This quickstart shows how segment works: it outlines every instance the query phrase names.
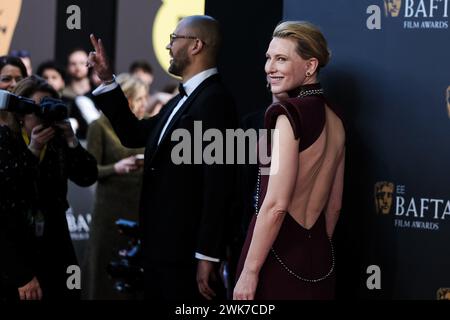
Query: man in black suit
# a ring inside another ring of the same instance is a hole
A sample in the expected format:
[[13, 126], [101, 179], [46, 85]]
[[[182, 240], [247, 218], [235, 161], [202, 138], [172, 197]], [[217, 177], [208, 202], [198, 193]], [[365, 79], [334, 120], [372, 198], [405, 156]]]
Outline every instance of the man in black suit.
[[[167, 45], [171, 58], [169, 72], [182, 78], [181, 93], [168, 102], [158, 115], [149, 119], [138, 121], [131, 113], [126, 99], [115, 81], [101, 42], [91, 35], [91, 41], [96, 51], [90, 53], [88, 64], [95, 69], [103, 83], [94, 93], [96, 103], [110, 120], [123, 145], [130, 148], [146, 147], [143, 183], [140, 206], [141, 225], [143, 229], [143, 242], [145, 273], [145, 298], [175, 300], [197, 300], [201, 298], [211, 299], [223, 292], [220, 285], [219, 266], [224, 253], [227, 219], [230, 215], [234, 177], [234, 167], [218, 163], [208, 164], [198, 159], [198, 147], [202, 151], [207, 145], [194, 131], [200, 120], [203, 132], [208, 129], [217, 129], [224, 134], [226, 129], [236, 127], [237, 117], [233, 100], [221, 82], [216, 66], [216, 60], [220, 43], [219, 25], [217, 21], [207, 16], [192, 16], [181, 19]], [[174, 141], [178, 133], [190, 133], [192, 145], [187, 153], [193, 155], [191, 162], [174, 164], [178, 141]]]

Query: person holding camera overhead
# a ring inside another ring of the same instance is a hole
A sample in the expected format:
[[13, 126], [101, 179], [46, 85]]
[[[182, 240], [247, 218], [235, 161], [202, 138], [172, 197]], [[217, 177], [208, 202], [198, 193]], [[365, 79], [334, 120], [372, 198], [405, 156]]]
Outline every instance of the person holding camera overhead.
[[[67, 195], [67, 183], [69, 179], [80, 186], [89, 186], [97, 180], [96, 160], [78, 142], [67, 118], [67, 111], [53, 88], [43, 78], [32, 76], [19, 81], [13, 91], [15, 95], [33, 100], [36, 105], [33, 113], [21, 114], [11, 109], [15, 121], [6, 126], [0, 127], [0, 168], [1, 192], [5, 191], [6, 198], [2, 198], [2, 207], [1, 214], [6, 216], [9, 226], [5, 226], [5, 235], [2, 230], [2, 243], [7, 245], [5, 264], [2, 268], [1, 281], [6, 283], [9, 288], [17, 288], [17, 297], [23, 300], [34, 300], [41, 299], [56, 300], [79, 299], [80, 294], [79, 290], [70, 290], [67, 285], [67, 267], [74, 265], [78, 265], [67, 224], [65, 213], [68, 208]], [[18, 209], [9, 212], [6, 206]], [[11, 218], [8, 214], [17, 215]]]

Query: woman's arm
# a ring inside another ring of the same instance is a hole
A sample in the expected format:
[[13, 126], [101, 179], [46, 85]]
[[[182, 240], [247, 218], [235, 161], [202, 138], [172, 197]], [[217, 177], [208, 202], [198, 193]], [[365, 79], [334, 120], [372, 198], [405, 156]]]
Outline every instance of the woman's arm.
[[95, 121], [89, 125], [87, 133], [87, 151], [94, 156], [97, 162], [98, 174], [98, 180], [104, 179], [110, 176], [115, 175], [114, 163], [104, 164], [103, 157], [103, 151], [106, 140], [104, 136], [105, 132], [102, 128], [101, 124], [97, 121]]
[[136, 157], [133, 155], [112, 163], [106, 163], [104, 151], [107, 147], [108, 139], [104, 136], [107, 134], [103, 126], [95, 120], [88, 128], [87, 137], [87, 151], [94, 156], [97, 162], [98, 174], [98, 180], [101, 181], [111, 176], [122, 175], [138, 170], [140, 167], [136, 162]]
[[277, 236], [283, 221], [292, 197], [296, 182], [298, 170], [298, 163], [299, 151], [298, 153], [299, 140], [295, 139], [292, 127], [288, 119], [284, 114], [277, 118], [275, 129], [279, 131], [279, 141], [273, 139], [271, 166], [267, 193], [258, 215], [251, 243], [241, 275], [235, 289], [234, 296], [235, 299], [253, 299], [256, 289], [258, 276], [261, 268]]

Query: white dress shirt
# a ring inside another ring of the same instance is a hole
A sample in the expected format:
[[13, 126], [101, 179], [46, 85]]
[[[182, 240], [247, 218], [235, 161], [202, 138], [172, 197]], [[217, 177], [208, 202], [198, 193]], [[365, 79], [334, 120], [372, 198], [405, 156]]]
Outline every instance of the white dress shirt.
[[163, 137], [166, 130], [173, 118], [187, 99], [190, 94], [205, 80], [211, 76], [218, 73], [217, 68], [213, 68], [206, 70], [197, 74], [186, 82], [183, 85], [185, 89], [187, 96], [183, 96], [171, 113], [166, 123], [161, 131], [158, 142], [158, 146]]

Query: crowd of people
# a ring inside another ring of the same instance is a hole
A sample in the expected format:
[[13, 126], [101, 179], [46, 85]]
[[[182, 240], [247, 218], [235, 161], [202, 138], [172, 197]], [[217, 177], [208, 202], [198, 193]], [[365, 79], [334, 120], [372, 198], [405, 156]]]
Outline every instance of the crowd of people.
[[[145, 298], [160, 301], [182, 301], [278, 299], [334, 299], [335, 257], [333, 237], [341, 206], [345, 160], [345, 133], [341, 110], [327, 100], [318, 78], [320, 70], [327, 65], [330, 56], [326, 40], [318, 28], [308, 22], [286, 21], [276, 26], [266, 53], [265, 71], [274, 102], [265, 110], [264, 128], [277, 130], [280, 138], [261, 137], [255, 148], [267, 148], [271, 155], [270, 163], [260, 162], [258, 172], [249, 173], [247, 190], [238, 185], [250, 167], [225, 164], [175, 164], [171, 157], [178, 141], [171, 140], [172, 133], [179, 128], [194, 136], [195, 122], [201, 120], [202, 130], [215, 129], [222, 133], [240, 127], [235, 103], [220, 76], [216, 61], [221, 47], [220, 25], [214, 18], [207, 16], [188, 16], [179, 22], [167, 46], [171, 59], [168, 71], [182, 81], [165, 92], [152, 93], [153, 69], [144, 61], [132, 62], [128, 73], [115, 76], [101, 40], [91, 34], [92, 52], [75, 49], [68, 56], [66, 69], [53, 61], [43, 62], [33, 75], [30, 55], [23, 51], [0, 57], [0, 89], [33, 101], [36, 108], [31, 111], [12, 110], [0, 104], [0, 241], [5, 257], [0, 267], [0, 298], [6, 300], [47, 300], [80, 299], [81, 291], [68, 288], [66, 270], [69, 265], [83, 265], [83, 296], [91, 300], [132, 298], [116, 291], [105, 268], [123, 241], [116, 232], [115, 223], [120, 218], [139, 221], [144, 275], [143, 286]], [[84, 261], [77, 261], [65, 218], [68, 179], [80, 186], [97, 185], [88, 246]], [[49, 121], [43, 107], [56, 107], [67, 106], [67, 117]], [[252, 208], [250, 218], [241, 208]]]

